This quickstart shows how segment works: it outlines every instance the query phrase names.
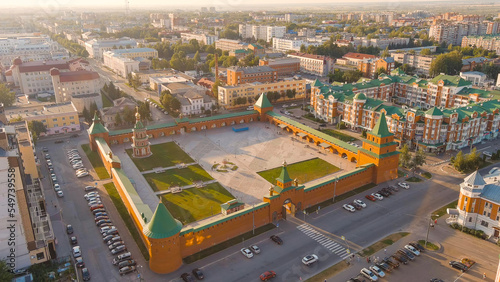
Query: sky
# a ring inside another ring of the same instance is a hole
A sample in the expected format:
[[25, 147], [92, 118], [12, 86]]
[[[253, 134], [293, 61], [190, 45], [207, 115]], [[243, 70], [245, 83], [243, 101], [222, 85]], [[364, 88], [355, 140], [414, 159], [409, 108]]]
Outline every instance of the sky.
[[[352, 2], [389, 3], [395, 4], [405, 2], [415, 2], [415, 0], [389, 0], [385, 1], [377, 0], [351, 0], [349, 1], [341, 0], [275, 0], [271, 1], [267, 0], [191, 0], [186, 1], [170, 0], [128, 0], [131, 8], [141, 8], [157, 6], [165, 7], [170, 6], [191, 8], [196, 7], [205, 7], [212, 6], [223, 9], [236, 9], [242, 6], [253, 6], [264, 5], [268, 6], [272, 5], [279, 6], [285, 4], [303, 4], [308, 6], [311, 2], [325, 4], [344, 4]], [[46, 9], [51, 7], [55, 8], [80, 6], [95, 7], [111, 7], [120, 8], [125, 6], [125, 0], [38, 0], [0, 0], [0, 6], [6, 6], [9, 8], [13, 8], [21, 6], [34, 8], [38, 7]], [[426, 2], [435, 1], [439, 0], [426, 0]]]

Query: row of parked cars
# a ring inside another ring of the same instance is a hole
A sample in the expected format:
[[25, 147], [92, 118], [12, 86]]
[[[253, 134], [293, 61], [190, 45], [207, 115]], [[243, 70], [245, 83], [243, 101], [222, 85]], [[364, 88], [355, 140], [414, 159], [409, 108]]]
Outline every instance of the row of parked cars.
[[409, 261], [413, 261], [418, 256], [426, 249], [417, 242], [412, 242], [397, 251], [392, 255], [383, 259], [382, 261], [375, 263], [368, 268], [364, 268], [360, 270], [360, 274], [356, 277], [349, 279], [348, 282], [356, 282], [365, 281], [361, 279], [367, 278], [370, 281], [378, 281], [378, 279], [384, 277], [399, 267], [401, 263], [406, 265]]
[[79, 178], [84, 177], [89, 175], [89, 171], [85, 168], [83, 164], [82, 159], [77, 149], [72, 149], [67, 152], [67, 155], [68, 159], [75, 172], [76, 176]]
[[75, 261], [75, 265], [76, 267], [81, 269], [81, 273], [83, 281], [88, 281], [92, 278], [91, 277], [89, 270], [85, 267], [85, 262], [83, 261], [81, 248], [78, 244], [78, 240], [76, 235], [74, 234], [74, 230], [72, 226], [73, 225], [67, 225], [66, 228], [66, 232], [70, 238], [70, 244], [73, 245], [72, 250], [72, 254]]
[[48, 148], [44, 147], [43, 146], [44, 157], [46, 161], [47, 165], [47, 168], [50, 174], [52, 185], [57, 196], [61, 198], [65, 196], [60, 185], [58, 182], [57, 176], [54, 169], [51, 159], [50, 155], [48, 152]]
[[150, 99], [151, 98], [146, 98], [144, 99], [146, 103], [147, 103], [151, 106], [156, 108], [162, 112], [166, 115], [168, 115], [168, 111], [162, 107], [161, 107]]

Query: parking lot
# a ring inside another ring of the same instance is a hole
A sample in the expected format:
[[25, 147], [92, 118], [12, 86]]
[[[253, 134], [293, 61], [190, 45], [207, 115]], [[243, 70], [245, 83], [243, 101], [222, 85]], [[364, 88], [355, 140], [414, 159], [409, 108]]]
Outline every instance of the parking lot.
[[[87, 134], [74, 138], [65, 137], [62, 143], [54, 143], [58, 139], [37, 142], [37, 153], [42, 164], [41, 169], [44, 178], [42, 182], [46, 196], [46, 200], [57, 240], [56, 250], [59, 256], [73, 255], [73, 247], [79, 246], [82, 259], [91, 276], [91, 281], [136, 281], [142, 268], [146, 263], [136, 244], [113, 205], [101, 184], [111, 181], [98, 181], [80, 145], [88, 142]], [[112, 261], [118, 254], [112, 255], [100, 232], [100, 227], [96, 226], [95, 215], [90, 211], [89, 203], [83, 196], [92, 191], [97, 192], [101, 196], [92, 204], [100, 204], [104, 206], [107, 218], [101, 218], [110, 222], [101, 222], [101, 227], [108, 225], [115, 226], [119, 233], [120, 239], [127, 248], [120, 253], [131, 252], [132, 257], [140, 271], [133, 271], [129, 275], [120, 276], [117, 266], [113, 266]], [[89, 175], [78, 178], [73, 167], [68, 158], [67, 152], [75, 148], [81, 158], [83, 168], [89, 169]], [[63, 195], [58, 197], [54, 188], [52, 176], [50, 174], [45, 157], [45, 153], [49, 154], [56, 180]], [[73, 234], [67, 234], [67, 225], [72, 225]], [[85, 186], [97, 186], [97, 189], [89, 189], [85, 190]], [[77, 268], [80, 280], [82, 276], [81, 268]], [[70, 237], [76, 237], [77, 243], [73, 244]], [[45, 146], [47, 152], [42, 151]]]

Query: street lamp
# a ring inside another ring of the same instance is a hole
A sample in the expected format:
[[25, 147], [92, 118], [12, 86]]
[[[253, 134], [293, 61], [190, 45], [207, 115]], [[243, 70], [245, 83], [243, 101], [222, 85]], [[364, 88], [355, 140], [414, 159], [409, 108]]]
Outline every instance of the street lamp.
[[426, 248], [428, 242], [428, 238], [430, 229], [430, 227], [434, 227], [434, 224], [432, 222], [432, 217], [437, 215], [433, 215], [431, 214], [429, 218], [429, 221], [427, 231], [426, 237], [425, 244], [424, 248]]

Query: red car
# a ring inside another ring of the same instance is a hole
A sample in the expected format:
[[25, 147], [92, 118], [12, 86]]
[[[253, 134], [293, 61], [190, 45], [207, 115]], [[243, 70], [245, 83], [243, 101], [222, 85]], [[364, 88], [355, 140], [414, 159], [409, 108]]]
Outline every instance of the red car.
[[267, 280], [275, 277], [276, 275], [277, 274], [273, 271], [267, 271], [265, 272], [260, 275], [260, 279], [263, 281], [267, 281]]
[[376, 198], [374, 196], [370, 195], [366, 195], [365, 197], [369, 200], [374, 201], [376, 201]]

